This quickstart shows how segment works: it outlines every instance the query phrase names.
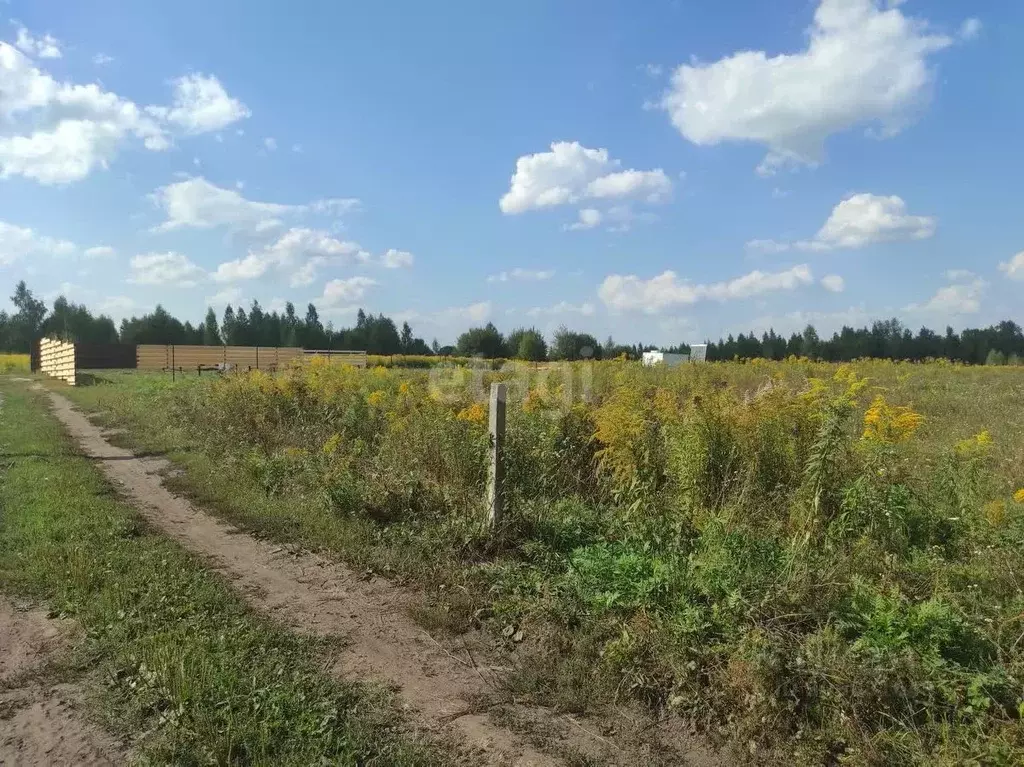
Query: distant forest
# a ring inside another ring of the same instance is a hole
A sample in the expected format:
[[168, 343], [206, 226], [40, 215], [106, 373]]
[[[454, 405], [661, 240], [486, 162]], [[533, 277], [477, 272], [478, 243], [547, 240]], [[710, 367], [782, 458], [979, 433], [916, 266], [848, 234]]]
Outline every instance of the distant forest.
[[[322, 322], [312, 302], [301, 317], [289, 301], [283, 312], [267, 312], [254, 300], [247, 310], [228, 306], [220, 319], [211, 308], [201, 323], [182, 322], [158, 305], [152, 313], [122, 320], [119, 329], [107, 315], [94, 316], [87, 308], [58, 296], [50, 310], [21, 281], [11, 298], [15, 313], [0, 312], [0, 351], [28, 352], [32, 341], [45, 335], [85, 343], [295, 346], [311, 349], [364, 350], [372, 354], [454, 355], [517, 358], [529, 360], [627, 357], [638, 358], [643, 351], [659, 347], [645, 343], [619, 344], [609, 337], [603, 344], [590, 334], [559, 327], [549, 343], [536, 328], [519, 328], [505, 335], [491, 323], [465, 331], [454, 346], [440, 346], [435, 339], [430, 345], [415, 335], [407, 321], [399, 327], [389, 317], [358, 312], [355, 327], [338, 329]], [[828, 338], [820, 338], [813, 325], [787, 338], [774, 332], [742, 334], [708, 343], [708, 360], [768, 358], [779, 359], [794, 355], [829, 361], [845, 361], [860, 358], [920, 360], [942, 358], [972, 364], [1024, 364], [1024, 332], [1016, 322], [1007, 320], [986, 328], [938, 333], [924, 327], [915, 333], [895, 318], [857, 329], [846, 326]], [[688, 353], [689, 347], [683, 342], [664, 351]]]

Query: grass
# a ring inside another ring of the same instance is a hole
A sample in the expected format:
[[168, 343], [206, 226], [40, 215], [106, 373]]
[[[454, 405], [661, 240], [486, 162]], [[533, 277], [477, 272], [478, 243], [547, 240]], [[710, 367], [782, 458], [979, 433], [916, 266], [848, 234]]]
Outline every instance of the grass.
[[[762, 759], [814, 764], [1020, 763], [1024, 750], [1024, 475], [1024, 373], [1018, 369], [864, 362], [842, 367], [791, 359], [787, 363], [719, 364], [653, 370], [616, 362], [485, 373], [481, 384], [504, 377], [512, 382], [508, 443], [509, 522], [495, 537], [482, 526], [486, 408], [480, 407], [470, 373], [315, 366], [274, 377], [259, 375], [180, 380], [132, 374], [101, 374], [102, 384], [71, 392], [87, 408], [104, 411], [140, 449], [165, 450], [188, 471], [176, 482], [232, 520], [275, 539], [294, 541], [421, 586], [425, 603], [418, 616], [429, 628], [460, 631], [480, 624], [521, 662], [512, 683], [518, 695], [575, 712], [631, 701], [694, 722], [716, 737], [745, 749], [754, 742]], [[567, 390], [589, 384], [589, 399], [565, 402]]]
[[319, 644], [296, 638], [249, 611], [224, 583], [178, 546], [149, 531], [132, 508], [119, 500], [90, 461], [80, 455], [47, 409], [41, 395], [0, 380], [0, 451], [3, 457], [0, 485], [0, 588], [44, 600], [54, 612], [78, 621], [86, 636], [75, 652], [72, 670], [92, 687], [107, 726], [132, 740], [143, 733], [137, 747], [142, 758], [156, 763], [197, 764], [351, 764], [424, 765], [444, 763], [438, 754], [406, 732], [385, 694], [359, 685], [338, 683], [323, 674]]

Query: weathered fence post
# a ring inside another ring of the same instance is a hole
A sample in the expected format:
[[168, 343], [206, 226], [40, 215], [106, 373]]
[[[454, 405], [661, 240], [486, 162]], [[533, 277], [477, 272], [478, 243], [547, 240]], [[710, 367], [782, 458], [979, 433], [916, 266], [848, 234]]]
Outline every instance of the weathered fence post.
[[489, 415], [489, 426], [490, 446], [487, 494], [489, 529], [493, 532], [500, 526], [504, 509], [505, 498], [504, 483], [505, 476], [504, 453], [507, 387], [505, 383], [492, 383], [490, 390]]

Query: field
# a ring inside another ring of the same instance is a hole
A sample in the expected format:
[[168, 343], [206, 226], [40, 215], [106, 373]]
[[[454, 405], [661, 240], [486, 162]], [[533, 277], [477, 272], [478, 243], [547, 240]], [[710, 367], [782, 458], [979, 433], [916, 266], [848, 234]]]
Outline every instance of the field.
[[[225, 517], [272, 540], [296, 543], [415, 587], [423, 595], [415, 616], [430, 632], [456, 634], [482, 628], [495, 646], [517, 659], [508, 684], [516, 696], [567, 711], [596, 714], [632, 704], [690, 723], [724, 747], [761, 760], [815, 764], [1020, 763], [1024, 750], [1024, 370], [866, 361], [840, 366], [793, 359], [786, 362], [723, 363], [654, 370], [623, 362], [507, 367], [499, 371], [458, 368], [361, 370], [318, 362], [273, 376], [259, 373], [186, 379], [104, 371], [68, 395], [126, 431], [122, 438], [137, 449], [166, 452], [186, 470], [170, 482]], [[492, 534], [484, 525], [487, 386], [496, 379], [511, 383], [507, 450], [509, 505], [503, 528]]]
[[28, 373], [30, 369], [30, 358], [28, 354], [0, 353], [0, 374], [21, 373]]

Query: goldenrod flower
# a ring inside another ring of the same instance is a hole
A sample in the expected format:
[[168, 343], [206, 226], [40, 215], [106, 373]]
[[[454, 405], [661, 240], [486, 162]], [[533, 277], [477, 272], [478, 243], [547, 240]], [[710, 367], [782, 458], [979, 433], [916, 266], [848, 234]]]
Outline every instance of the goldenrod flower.
[[464, 421], [481, 425], [486, 423], [488, 415], [486, 406], [481, 402], [476, 402], [460, 411], [456, 415], [457, 419]]
[[864, 426], [863, 439], [884, 444], [896, 444], [909, 440], [915, 433], [924, 420], [922, 415], [905, 406], [893, 406], [888, 404], [882, 395], [878, 394], [864, 415]]
[[1024, 488], [1020, 488], [1014, 493], [1013, 498], [1016, 503], [1024, 504]]

